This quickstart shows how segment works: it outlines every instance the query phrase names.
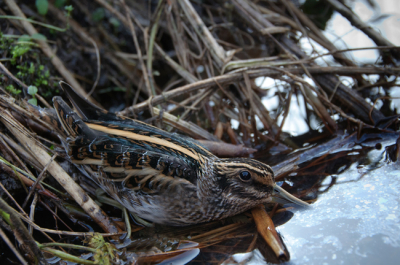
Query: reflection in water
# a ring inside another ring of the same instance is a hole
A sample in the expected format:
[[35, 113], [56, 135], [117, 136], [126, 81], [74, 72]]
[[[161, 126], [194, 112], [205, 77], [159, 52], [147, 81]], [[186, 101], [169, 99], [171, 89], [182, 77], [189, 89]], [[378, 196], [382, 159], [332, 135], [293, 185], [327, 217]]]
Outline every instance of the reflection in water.
[[185, 264], [194, 259], [199, 253], [200, 252], [199, 249], [191, 249], [191, 250], [184, 252], [183, 253], [179, 255], [162, 261], [159, 265], [167, 265], [174, 264], [178, 265], [181, 264]]

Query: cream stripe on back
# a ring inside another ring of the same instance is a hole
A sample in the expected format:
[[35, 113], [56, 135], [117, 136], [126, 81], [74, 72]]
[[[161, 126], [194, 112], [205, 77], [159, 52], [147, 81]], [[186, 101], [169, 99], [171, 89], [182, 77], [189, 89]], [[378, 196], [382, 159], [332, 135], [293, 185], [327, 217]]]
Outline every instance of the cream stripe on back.
[[140, 141], [144, 141], [158, 145], [164, 146], [175, 150], [185, 154], [191, 157], [196, 160], [199, 160], [199, 156], [196, 154], [183, 147], [166, 140], [158, 138], [142, 135], [127, 131], [109, 128], [104, 126], [98, 125], [96, 124], [86, 123], [90, 129], [91, 129], [103, 132], [114, 135], [125, 137], [129, 139], [137, 140]]
[[267, 172], [269, 175], [269, 172], [265, 170], [255, 167], [252, 166], [246, 163], [228, 162], [221, 162], [217, 164], [219, 164], [228, 167], [231, 165], [235, 167], [235, 168], [240, 167], [246, 168], [255, 172], [257, 172], [261, 174], [265, 174]]

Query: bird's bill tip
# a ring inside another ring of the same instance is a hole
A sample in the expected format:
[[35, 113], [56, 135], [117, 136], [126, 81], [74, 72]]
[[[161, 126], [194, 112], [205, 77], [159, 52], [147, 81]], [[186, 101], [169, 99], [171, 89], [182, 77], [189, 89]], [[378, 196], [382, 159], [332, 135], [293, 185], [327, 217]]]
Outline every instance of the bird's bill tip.
[[279, 204], [293, 203], [306, 207], [310, 206], [309, 204], [301, 200], [289, 193], [285, 190], [276, 184], [275, 184], [273, 188], [272, 201], [272, 202], [281, 203]]

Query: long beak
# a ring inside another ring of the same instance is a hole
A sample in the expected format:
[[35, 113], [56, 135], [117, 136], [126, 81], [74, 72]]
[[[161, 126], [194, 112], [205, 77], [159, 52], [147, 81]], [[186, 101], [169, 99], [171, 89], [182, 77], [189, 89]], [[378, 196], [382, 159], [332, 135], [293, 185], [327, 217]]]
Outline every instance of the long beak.
[[294, 203], [305, 207], [310, 206], [309, 204], [295, 197], [286, 191], [276, 184], [274, 184], [272, 196], [272, 202], [276, 202], [282, 204], [290, 203]]

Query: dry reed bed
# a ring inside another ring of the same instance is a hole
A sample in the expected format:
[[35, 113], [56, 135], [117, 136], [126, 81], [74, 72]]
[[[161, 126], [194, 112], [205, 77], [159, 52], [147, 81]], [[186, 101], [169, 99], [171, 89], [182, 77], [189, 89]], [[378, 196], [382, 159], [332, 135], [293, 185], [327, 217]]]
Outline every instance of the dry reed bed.
[[[12, 35], [46, 36], [30, 39], [29, 51], [11, 60], [13, 47], [20, 45], [16, 39], [1, 51], [0, 69], [2, 73], [0, 103], [1, 120], [0, 147], [2, 176], [14, 177], [17, 181], [3, 180], [1, 207], [2, 212], [1, 235], [6, 242], [9, 235], [13, 234], [20, 245], [19, 251], [10, 240], [7, 244], [23, 263], [38, 261], [45, 264], [45, 255], [77, 254], [92, 251], [95, 260], [105, 263], [124, 259], [145, 262], [155, 262], [181, 254], [180, 250], [167, 251], [160, 237], [164, 235], [168, 245], [175, 239], [190, 239], [208, 250], [208, 262], [221, 263], [236, 251], [249, 251], [263, 244], [258, 238], [250, 214], [230, 220], [180, 229], [164, 228], [157, 231], [158, 239], [133, 224], [129, 225], [133, 233], [144, 233], [143, 239], [131, 250], [116, 254], [111, 246], [104, 242], [97, 246], [93, 243], [77, 252], [76, 246], [56, 244], [33, 244], [34, 240], [41, 242], [72, 242], [71, 236], [92, 237], [87, 224], [106, 237], [116, 240], [125, 230], [126, 219], [111, 217], [121, 215], [118, 210], [108, 208], [107, 214], [95, 201], [95, 186], [81, 178], [71, 179], [71, 166], [67, 161], [58, 137], [65, 138], [65, 134], [49, 123], [41, 119], [25, 102], [33, 96], [28, 90], [39, 73], [34, 71], [27, 75], [19, 74], [21, 65], [42, 64], [49, 73], [34, 95], [40, 106], [51, 108], [51, 97], [58, 93], [54, 85], [63, 79], [91, 101], [124, 115], [147, 121], [168, 130], [174, 130], [200, 140], [207, 146], [222, 156], [254, 155], [263, 161], [272, 163], [280, 181], [294, 172], [299, 176], [310, 175], [309, 167], [318, 176], [309, 183], [303, 180], [295, 183], [301, 188], [297, 195], [314, 200], [319, 184], [328, 173], [323, 163], [345, 157], [346, 153], [329, 155], [337, 148], [371, 130], [392, 133], [398, 129], [397, 118], [388, 106], [390, 102], [389, 91], [395, 84], [400, 70], [395, 63], [399, 58], [399, 49], [361, 21], [353, 12], [336, 0], [327, 0], [329, 7], [339, 12], [374, 41], [381, 54], [380, 64], [359, 66], [346, 56], [346, 51], [337, 50], [316, 25], [292, 1], [258, 1], [236, 0], [215, 2], [182, 0], [149, 2], [96, 0], [85, 3], [75, 0], [69, 2], [74, 8], [70, 16], [50, 2], [46, 16], [39, 15], [32, 2], [5, 0], [0, 6], [2, 39]], [[306, 102], [306, 122], [310, 130], [309, 134], [296, 138], [282, 131], [293, 97]], [[262, 100], [273, 87], [265, 88], [254, 80], [264, 77], [273, 78], [279, 88], [275, 93], [279, 103], [275, 109], [268, 111]], [[284, 158], [290, 151], [298, 149], [304, 143], [319, 143], [329, 140], [330, 147], [316, 157], [314, 148], [307, 151], [306, 158], [294, 155]], [[306, 53], [299, 44], [299, 38], [307, 38], [325, 49], [325, 53]], [[54, 219], [52, 224], [41, 222], [34, 212], [38, 204]], [[166, 252], [158, 254], [140, 251], [145, 247], [157, 246]], [[354, 81], [351, 88], [340, 81], [342, 76], [351, 77]], [[354, 134], [344, 140], [339, 138], [344, 129]], [[38, 25], [34, 21], [59, 27], [61, 31]], [[21, 91], [20, 95], [8, 89], [11, 83]], [[373, 106], [379, 99], [385, 105], [379, 110]], [[325, 58], [326, 65], [322, 66], [315, 63], [318, 58]], [[375, 83], [369, 79], [368, 75], [379, 75], [379, 80]], [[323, 130], [318, 131], [311, 120], [317, 120]], [[376, 87], [382, 88], [382, 94], [370, 93]], [[84, 209], [74, 211], [67, 201]], [[238, 121], [238, 129], [232, 129], [231, 120]], [[229, 252], [224, 242], [234, 242]], [[282, 211], [274, 207], [270, 215]], [[54, 222], [64, 228], [54, 230]], [[40, 227], [38, 221], [53, 228]], [[278, 262], [274, 255], [267, 260]], [[222, 252], [222, 257], [212, 254]], [[312, 160], [308, 165], [300, 164]]]

